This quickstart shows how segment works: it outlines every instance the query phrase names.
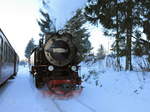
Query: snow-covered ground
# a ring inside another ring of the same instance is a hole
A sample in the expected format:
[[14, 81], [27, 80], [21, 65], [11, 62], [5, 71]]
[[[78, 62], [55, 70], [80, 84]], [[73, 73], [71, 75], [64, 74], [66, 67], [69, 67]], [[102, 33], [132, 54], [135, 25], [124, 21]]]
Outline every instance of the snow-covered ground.
[[[81, 94], [72, 98], [66, 99], [57, 99], [48, 95], [44, 94], [43, 89], [39, 90], [35, 88], [34, 82], [32, 77], [28, 71], [27, 67], [19, 66], [19, 72], [16, 78], [13, 80], [8, 81], [5, 85], [0, 88], [0, 112], [150, 112], [150, 73], [132, 72], [127, 71], [115, 72], [114, 70], [105, 67], [103, 62], [99, 61], [98, 63], [86, 65], [87, 64], [81, 64], [81, 71], [80, 71], [84, 81], [83, 84], [84, 88]], [[87, 75], [90, 74], [90, 77]]]

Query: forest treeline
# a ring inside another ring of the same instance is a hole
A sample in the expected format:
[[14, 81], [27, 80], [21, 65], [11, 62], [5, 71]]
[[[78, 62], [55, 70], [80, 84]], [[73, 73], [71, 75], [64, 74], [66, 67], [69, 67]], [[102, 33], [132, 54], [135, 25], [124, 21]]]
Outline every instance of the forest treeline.
[[[76, 45], [82, 56], [81, 58], [84, 59], [87, 55], [91, 55], [90, 50], [91, 52], [91, 44], [89, 40], [90, 34], [85, 24], [90, 24], [97, 26], [103, 25], [103, 32], [106, 37], [110, 36], [115, 38], [115, 42], [113, 44], [111, 49], [116, 59], [116, 63], [118, 68], [121, 69], [120, 62], [120, 57], [125, 56], [126, 58], [125, 69], [128, 70], [133, 70], [132, 61], [132, 57], [133, 55], [140, 56], [146, 55], [147, 57], [147, 61], [150, 66], [150, 27], [149, 29], [150, 23], [150, 0], [88, 0], [85, 7], [81, 9], [78, 9], [74, 15], [68, 20], [62, 29], [62, 30], [70, 32], [74, 35], [74, 41]], [[41, 15], [42, 17], [37, 21], [40, 27], [41, 31], [40, 36], [43, 38], [48, 33], [56, 32], [57, 30], [53, 20], [52, 19], [48, 5], [46, 0], [42, 0], [43, 6], [40, 10]], [[103, 48], [101, 45], [98, 51], [97, 56], [103, 57], [105, 56], [103, 52]], [[100, 56], [101, 53], [103, 56]]]
[[[87, 6], [85, 8], [85, 15], [88, 21], [94, 25], [96, 25], [100, 24], [103, 26], [104, 30], [104, 35], [113, 37], [115, 38], [115, 42], [112, 47], [116, 55], [118, 67], [120, 65], [120, 61], [119, 57], [121, 56], [125, 56], [126, 58], [126, 65], [125, 69], [128, 70], [132, 70], [132, 54], [140, 56], [144, 55], [148, 55], [148, 57], [147, 61], [149, 61], [150, 63], [150, 29], [147, 27], [150, 26], [150, 0], [88, 0]], [[142, 37], [144, 33], [146, 36], [146, 40], [142, 40], [144, 39]]]

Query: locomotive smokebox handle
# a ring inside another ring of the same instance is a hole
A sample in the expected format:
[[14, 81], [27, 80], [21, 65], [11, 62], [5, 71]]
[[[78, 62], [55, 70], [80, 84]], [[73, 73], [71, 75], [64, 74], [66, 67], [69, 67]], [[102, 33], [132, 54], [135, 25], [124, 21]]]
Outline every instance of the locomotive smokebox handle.
[[60, 48], [53, 48], [53, 53], [68, 53], [68, 49]]

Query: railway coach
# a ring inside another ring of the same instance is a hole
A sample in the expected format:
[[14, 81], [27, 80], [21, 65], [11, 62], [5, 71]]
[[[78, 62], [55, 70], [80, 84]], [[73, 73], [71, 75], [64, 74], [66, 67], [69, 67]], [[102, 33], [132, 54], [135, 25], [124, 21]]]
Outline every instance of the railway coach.
[[16, 75], [18, 70], [19, 58], [13, 47], [12, 47], [10, 43], [1, 29], [0, 30], [0, 85], [1, 85], [5, 82], [10, 79], [13, 79]]

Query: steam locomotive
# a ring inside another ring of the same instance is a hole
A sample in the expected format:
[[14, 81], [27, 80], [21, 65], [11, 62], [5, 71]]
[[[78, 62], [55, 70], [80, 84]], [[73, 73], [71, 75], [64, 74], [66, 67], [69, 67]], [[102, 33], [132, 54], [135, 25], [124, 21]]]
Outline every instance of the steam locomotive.
[[66, 90], [71, 89], [81, 84], [81, 79], [79, 76], [78, 72], [79, 68], [78, 63], [80, 62], [79, 59], [79, 54], [76, 47], [73, 42], [73, 36], [69, 33], [59, 31], [59, 32], [46, 35], [45, 40], [40, 39], [39, 45], [38, 47], [34, 49], [32, 54], [30, 58], [31, 68], [30, 70], [33, 75], [35, 78], [35, 84], [37, 88], [41, 88], [42, 87], [46, 84], [48, 87], [48, 88], [52, 90], [54, 88], [58, 87]]

